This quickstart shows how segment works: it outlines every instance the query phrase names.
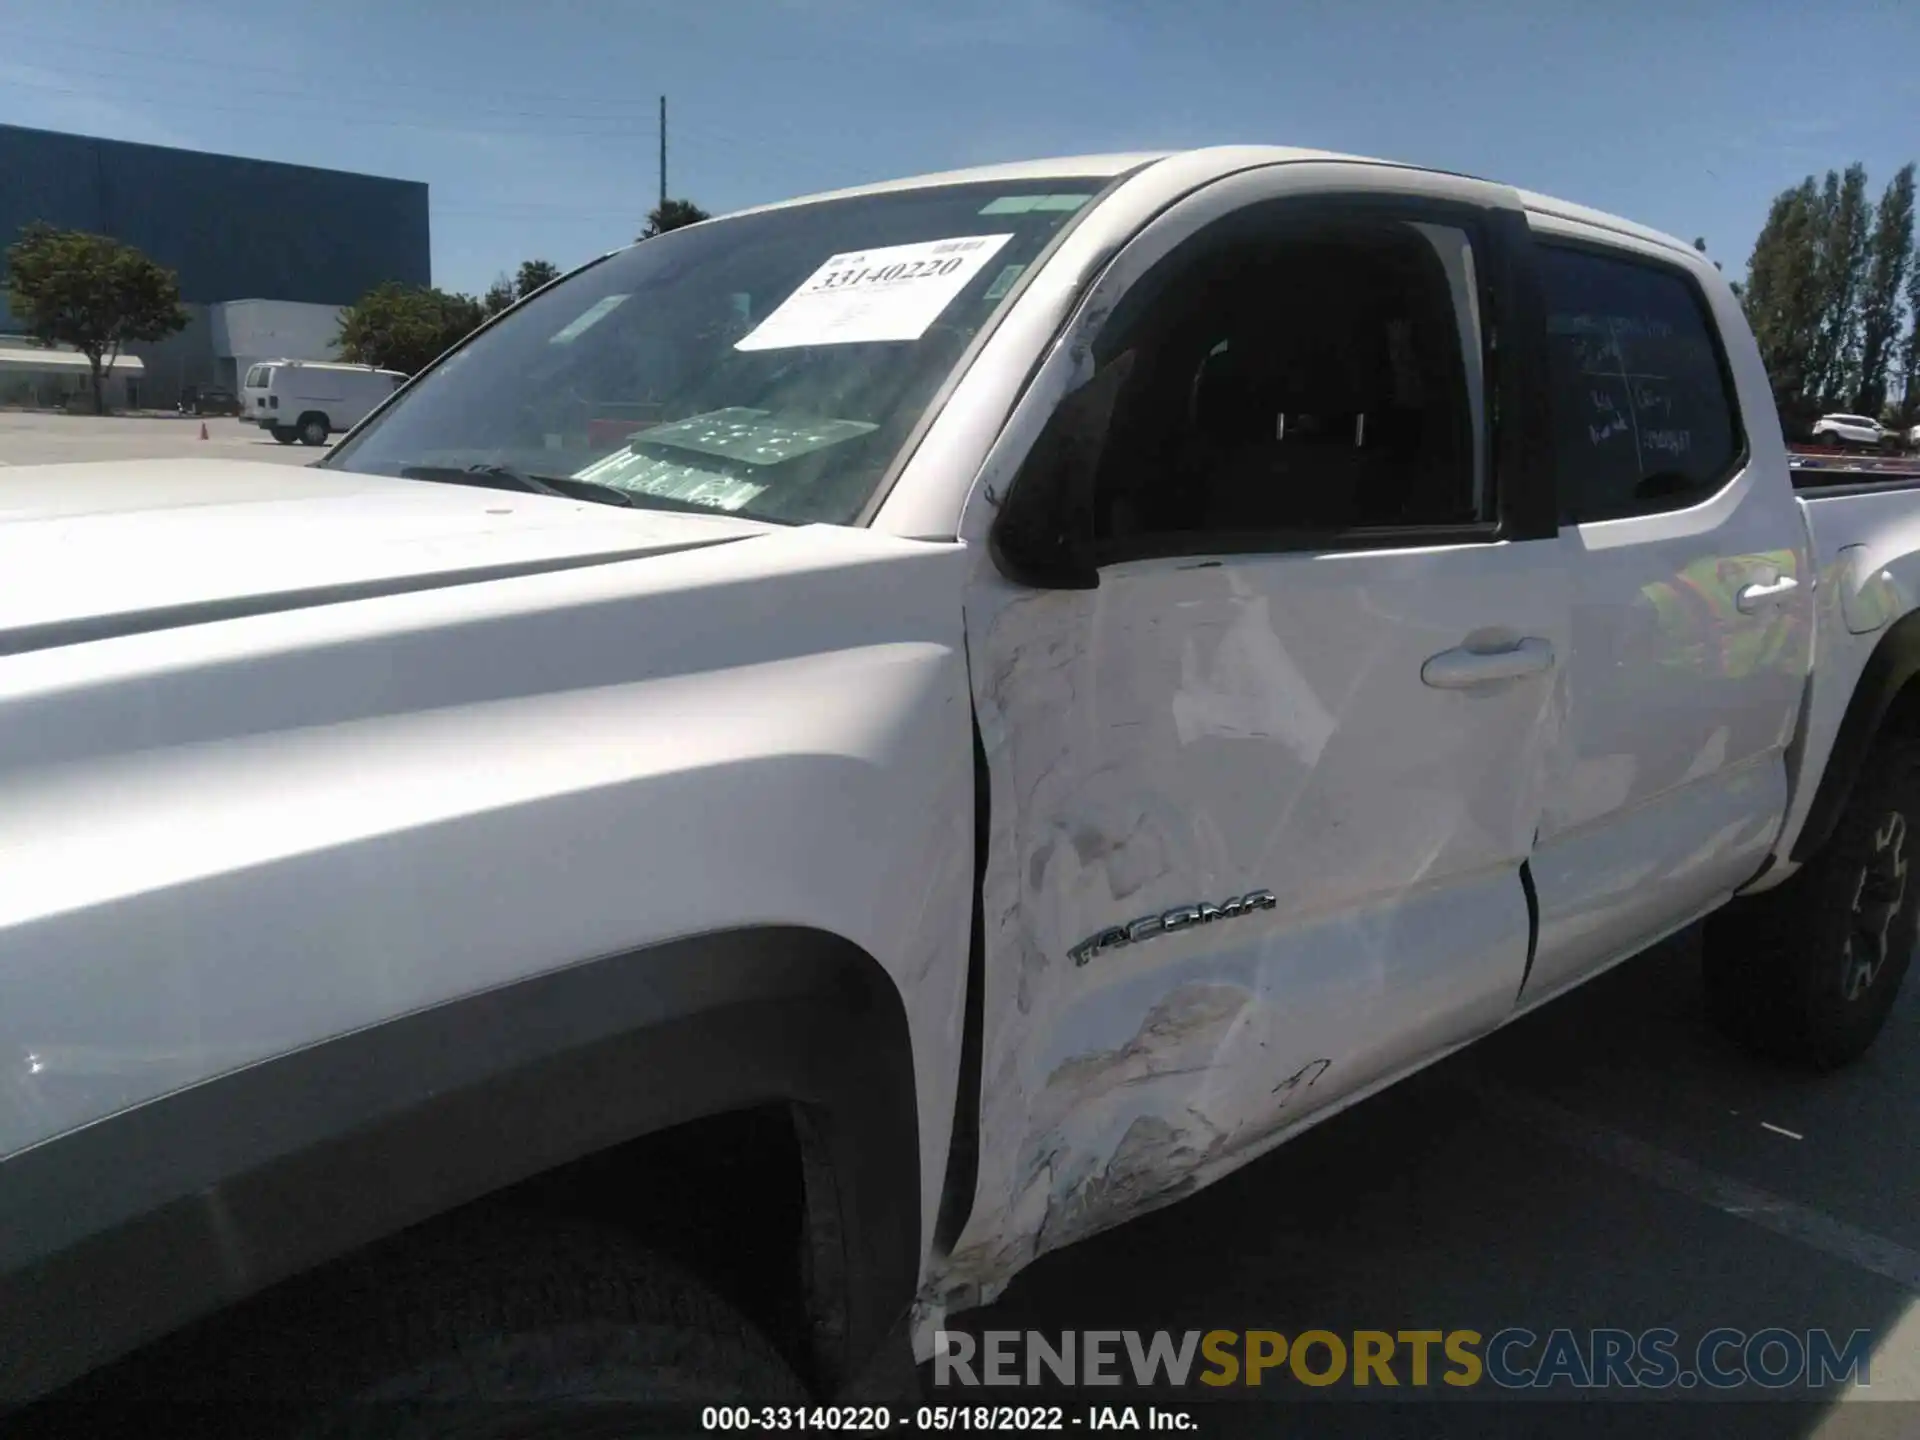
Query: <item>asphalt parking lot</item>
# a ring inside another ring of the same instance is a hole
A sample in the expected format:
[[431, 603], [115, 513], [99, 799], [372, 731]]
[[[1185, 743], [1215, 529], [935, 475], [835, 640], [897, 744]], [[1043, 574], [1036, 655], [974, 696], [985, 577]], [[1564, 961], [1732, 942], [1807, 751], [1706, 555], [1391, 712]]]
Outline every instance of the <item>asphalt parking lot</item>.
[[[1711, 1329], [1872, 1332], [1870, 1387], [1609, 1392], [1604, 1404], [1567, 1384], [1536, 1391], [1395, 1392], [1342, 1385], [1310, 1390], [1279, 1376], [1253, 1400], [1217, 1401], [1190, 1390], [1150, 1397], [1122, 1390], [1057, 1396], [1082, 1416], [1088, 1405], [1156, 1402], [1193, 1411], [1201, 1434], [1592, 1435], [1893, 1437], [1920, 1433], [1920, 1000], [1913, 980], [1875, 1049], [1851, 1069], [1820, 1077], [1788, 1073], [1745, 1058], [1707, 1027], [1697, 982], [1697, 934], [1688, 932], [1405, 1084], [1332, 1120], [1194, 1197], [1035, 1263], [993, 1306], [955, 1318], [957, 1330], [1332, 1331], [1439, 1330], [1674, 1329], [1682, 1356]], [[322, 452], [276, 442], [232, 420], [169, 418], [94, 418], [0, 412], [0, 465], [188, 455], [307, 464]], [[934, 1401], [1032, 1401], [1034, 1393], [929, 1392]]]
[[326, 452], [296, 444], [283, 446], [263, 432], [232, 417], [206, 417], [207, 440], [199, 439], [201, 419], [174, 415], [80, 416], [46, 412], [0, 410], [0, 467], [92, 461], [203, 457], [295, 464], [308, 464]]

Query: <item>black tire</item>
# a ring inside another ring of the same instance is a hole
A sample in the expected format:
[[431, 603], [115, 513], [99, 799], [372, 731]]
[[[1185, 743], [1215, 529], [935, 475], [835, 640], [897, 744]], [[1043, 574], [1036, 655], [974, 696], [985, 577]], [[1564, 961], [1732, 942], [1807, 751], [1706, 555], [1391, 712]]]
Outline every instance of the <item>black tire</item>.
[[236, 1440], [470, 1440], [559, 1435], [699, 1434], [704, 1405], [804, 1405], [809, 1393], [779, 1353], [747, 1320], [694, 1277], [618, 1232], [594, 1225], [521, 1216], [431, 1225], [267, 1294], [229, 1322], [150, 1354], [136, 1375], [121, 1374], [82, 1416], [89, 1435], [166, 1434], [157, 1419], [192, 1416], [197, 1435]]
[[293, 443], [299, 438], [296, 430], [287, 427], [277, 426], [271, 426], [268, 431], [279, 444], [288, 445]]
[[1888, 735], [1869, 754], [1830, 839], [1818, 855], [1781, 886], [1725, 908], [1708, 923], [1703, 968], [1708, 1011], [1722, 1030], [1742, 1045], [1771, 1058], [1825, 1070], [1847, 1064], [1867, 1050], [1887, 1019], [1920, 938], [1920, 876], [1911, 872], [1920, 839], [1920, 742]]
[[297, 432], [302, 443], [311, 447], [325, 446], [331, 433], [329, 423], [326, 416], [316, 413], [309, 413], [301, 418]]

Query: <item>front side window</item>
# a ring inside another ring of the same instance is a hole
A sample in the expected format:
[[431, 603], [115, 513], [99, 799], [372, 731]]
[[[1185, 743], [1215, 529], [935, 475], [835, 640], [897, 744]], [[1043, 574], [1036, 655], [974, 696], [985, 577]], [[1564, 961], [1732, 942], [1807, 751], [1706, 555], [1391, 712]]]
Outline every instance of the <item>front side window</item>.
[[1151, 551], [1158, 537], [1182, 537], [1171, 548], [1283, 548], [1346, 536], [1346, 544], [1393, 544], [1387, 533], [1474, 525], [1492, 517], [1486, 483], [1481, 327], [1474, 250], [1469, 234], [1455, 227], [1373, 216], [1290, 216], [1283, 213], [1252, 223], [1241, 216], [1177, 249], [1122, 303], [1118, 337], [1101, 341], [1102, 362], [1129, 364], [1103, 450], [1095, 489], [1094, 534], [1108, 555]]
[[1556, 479], [1563, 523], [1577, 523], [1683, 508], [1705, 499], [1727, 481], [1742, 449], [1737, 418], [1711, 324], [1692, 285], [1677, 272], [1657, 264], [1551, 245], [1538, 250], [1545, 296]]
[[667, 233], [620, 252], [535, 295], [439, 364], [323, 463], [332, 468], [443, 481], [481, 475], [639, 506], [722, 511], [773, 521], [847, 523], [861, 513], [972, 339], [1004, 303], [1022, 273], [1107, 181], [1055, 179], [910, 189], [776, 209]]

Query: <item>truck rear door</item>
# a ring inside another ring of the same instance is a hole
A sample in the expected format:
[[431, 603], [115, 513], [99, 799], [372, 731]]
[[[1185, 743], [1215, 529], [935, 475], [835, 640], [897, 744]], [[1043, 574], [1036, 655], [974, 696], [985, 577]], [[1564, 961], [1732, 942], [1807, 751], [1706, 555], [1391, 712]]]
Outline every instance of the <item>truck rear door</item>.
[[1786, 455], [1758, 354], [1727, 285], [1701, 259], [1658, 242], [1536, 212], [1531, 219], [1545, 311], [1550, 440], [1571, 606], [1571, 646], [1563, 665], [1565, 720], [1532, 868], [1541, 912], [1538, 952], [1523, 999], [1539, 1000], [1696, 917], [1753, 876], [1769, 851], [1787, 803], [1786, 757], [1808, 672], [1813, 597], [1804, 528], [1789, 484]]

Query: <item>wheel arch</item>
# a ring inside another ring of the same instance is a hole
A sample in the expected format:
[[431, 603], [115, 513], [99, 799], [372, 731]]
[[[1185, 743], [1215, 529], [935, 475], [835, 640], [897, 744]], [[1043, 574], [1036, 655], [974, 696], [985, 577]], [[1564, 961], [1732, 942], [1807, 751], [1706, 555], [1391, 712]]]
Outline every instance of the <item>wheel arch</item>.
[[0, 1164], [0, 1402], [25, 1402], [170, 1332], [397, 1232], [576, 1161], [687, 1122], [780, 1102], [793, 1107], [805, 1171], [814, 1368], [830, 1384], [855, 1372], [911, 1305], [921, 1252], [917, 1111], [910, 1037], [900, 993], [877, 961], [846, 939], [813, 929], [768, 926], [680, 940], [569, 967], [353, 1032], [176, 1092], [31, 1148]]
[[1879, 639], [1862, 670], [1834, 738], [1805, 819], [1792, 843], [1791, 860], [1804, 864], [1825, 846], [1848, 802], [1868, 754], [1879, 736], [1890, 729], [1920, 737], [1920, 611], [1911, 612], [1893, 623]]

